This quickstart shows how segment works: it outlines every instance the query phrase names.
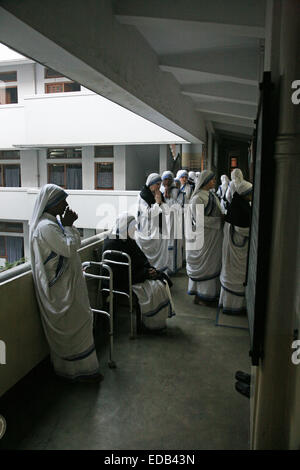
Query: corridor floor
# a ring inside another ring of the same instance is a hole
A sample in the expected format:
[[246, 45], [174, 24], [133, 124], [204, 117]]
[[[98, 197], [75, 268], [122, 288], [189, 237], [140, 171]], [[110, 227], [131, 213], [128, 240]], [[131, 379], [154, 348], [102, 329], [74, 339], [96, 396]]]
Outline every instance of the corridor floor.
[[90, 384], [68, 384], [58, 379], [53, 373], [48, 360], [44, 361], [0, 399], [0, 412], [7, 420], [7, 432], [0, 442], [0, 449], [47, 449], [162, 450], [249, 449], [249, 400], [236, 392], [234, 387], [236, 370], [250, 371], [249, 346], [249, 336], [248, 331], [215, 326], [216, 309], [193, 305], [193, 297], [186, 295], [187, 281], [184, 269], [174, 277], [172, 291], [177, 315], [168, 321], [167, 334], [140, 336], [135, 340], [129, 340], [129, 321], [124, 312], [117, 316], [114, 353], [117, 369], [109, 369], [107, 364], [108, 354], [107, 347], [101, 347], [101, 332], [97, 340], [104, 380], [100, 385]]

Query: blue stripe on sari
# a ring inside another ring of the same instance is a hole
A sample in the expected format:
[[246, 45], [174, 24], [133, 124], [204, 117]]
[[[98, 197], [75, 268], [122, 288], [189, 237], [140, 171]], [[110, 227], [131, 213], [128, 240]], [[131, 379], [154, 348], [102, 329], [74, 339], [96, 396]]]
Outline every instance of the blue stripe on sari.
[[85, 351], [81, 353], [69, 357], [61, 358], [64, 360], [72, 362], [75, 361], [81, 360], [86, 358], [90, 355], [95, 351], [95, 346], [94, 344], [91, 346]]

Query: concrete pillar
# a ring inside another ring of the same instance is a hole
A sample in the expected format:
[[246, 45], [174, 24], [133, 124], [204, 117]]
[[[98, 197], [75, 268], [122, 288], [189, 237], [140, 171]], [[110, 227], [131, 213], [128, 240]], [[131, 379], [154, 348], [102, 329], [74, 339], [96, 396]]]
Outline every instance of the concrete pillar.
[[95, 189], [95, 165], [94, 150], [94, 146], [85, 146], [83, 147], [82, 148], [82, 189], [85, 190], [91, 190]]
[[[300, 366], [292, 363], [292, 344], [294, 339], [299, 339], [300, 324], [299, 301], [300, 268], [299, 255], [300, 236], [299, 217], [300, 144], [300, 105], [293, 104], [291, 100], [293, 80], [300, 79], [300, 4], [298, 0], [283, 0], [281, 4], [280, 27], [279, 31], [274, 28], [272, 36], [275, 44], [280, 36], [279, 60], [276, 61], [274, 48], [269, 52], [270, 64], [279, 62], [279, 73], [274, 75], [277, 86], [280, 78], [280, 100], [279, 123], [274, 160], [270, 164], [275, 166], [274, 207], [270, 273], [264, 347], [264, 358], [255, 372], [256, 377], [254, 401], [252, 409], [252, 449], [300, 449]], [[279, 2], [275, 2], [277, 8]]]
[[38, 151], [39, 155], [39, 167], [40, 183], [40, 187], [44, 186], [43, 185], [48, 183], [47, 161], [47, 149], [42, 149]]
[[29, 236], [29, 221], [25, 221], [24, 223], [23, 221], [23, 227], [24, 245], [24, 255], [26, 262], [29, 261], [30, 261], [30, 255]]
[[159, 146], [159, 171], [160, 175], [165, 171], [169, 169], [168, 166], [168, 145], [167, 145], [164, 144]]
[[38, 151], [34, 149], [30, 150], [21, 150], [20, 153], [21, 178], [21, 187], [39, 187], [38, 168]]
[[208, 156], [207, 169], [210, 170], [212, 169], [213, 155], [213, 134], [210, 132], [208, 132]]
[[126, 146], [124, 145], [116, 145], [118, 146], [114, 146], [114, 189], [117, 190], [125, 190], [126, 188]]
[[182, 168], [187, 169], [192, 169], [198, 171], [202, 170], [201, 169], [202, 145], [202, 144], [183, 144], [182, 147]]

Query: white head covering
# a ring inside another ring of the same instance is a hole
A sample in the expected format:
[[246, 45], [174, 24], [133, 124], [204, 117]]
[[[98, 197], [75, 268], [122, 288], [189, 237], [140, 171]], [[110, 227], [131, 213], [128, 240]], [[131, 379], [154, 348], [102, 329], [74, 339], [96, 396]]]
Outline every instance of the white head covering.
[[54, 184], [46, 184], [41, 188], [36, 200], [31, 220], [30, 221], [30, 242], [35, 230], [42, 215], [47, 209], [54, 206], [69, 196], [62, 188]]
[[233, 180], [235, 184], [236, 184], [240, 183], [243, 179], [243, 174], [242, 172], [238, 167], [231, 172], [231, 180]]
[[214, 172], [213, 172], [209, 170], [205, 170], [201, 172], [196, 184], [193, 194], [193, 196], [200, 191], [201, 188], [207, 184], [210, 180], [214, 178]]
[[220, 179], [221, 179], [222, 186], [224, 184], [228, 185], [229, 181], [229, 177], [228, 179], [227, 175], [222, 175]]
[[128, 233], [129, 227], [134, 225], [135, 221], [135, 217], [132, 215], [128, 214], [128, 212], [122, 212], [117, 218], [113, 227], [110, 233], [115, 237], [112, 238], [118, 238], [124, 241], [128, 238]]
[[162, 180], [167, 179], [174, 179], [174, 174], [170, 171], [164, 171], [162, 174]]
[[188, 178], [192, 180], [192, 181], [196, 183], [196, 178], [197, 180], [196, 175], [196, 173], [194, 171], [190, 171], [188, 174]]
[[252, 184], [249, 182], [245, 180], [242, 181], [236, 185], [236, 190], [239, 195], [244, 196], [248, 195], [252, 190]]
[[162, 181], [161, 176], [157, 173], [151, 173], [147, 178], [146, 182], [146, 186], [148, 187], [154, 184], [159, 183]]
[[195, 173], [197, 178], [200, 176], [200, 172], [197, 172]]
[[179, 178], [184, 177], [188, 177], [188, 172], [185, 170], [182, 169], [178, 171], [176, 177]]

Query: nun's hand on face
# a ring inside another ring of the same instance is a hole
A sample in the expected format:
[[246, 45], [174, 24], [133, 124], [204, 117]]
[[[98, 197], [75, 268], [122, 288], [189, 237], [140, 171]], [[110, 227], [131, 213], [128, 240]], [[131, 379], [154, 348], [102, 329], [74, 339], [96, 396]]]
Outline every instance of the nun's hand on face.
[[159, 190], [155, 191], [155, 195], [154, 195], [156, 203], [159, 204], [161, 204], [162, 200], [162, 194], [160, 190], [158, 189]]
[[157, 275], [157, 273], [155, 269], [153, 268], [149, 268], [149, 273], [150, 279], [155, 279]]
[[62, 225], [65, 226], [72, 226], [76, 219], [77, 221], [78, 217], [78, 214], [67, 207], [63, 217], [62, 218]]

